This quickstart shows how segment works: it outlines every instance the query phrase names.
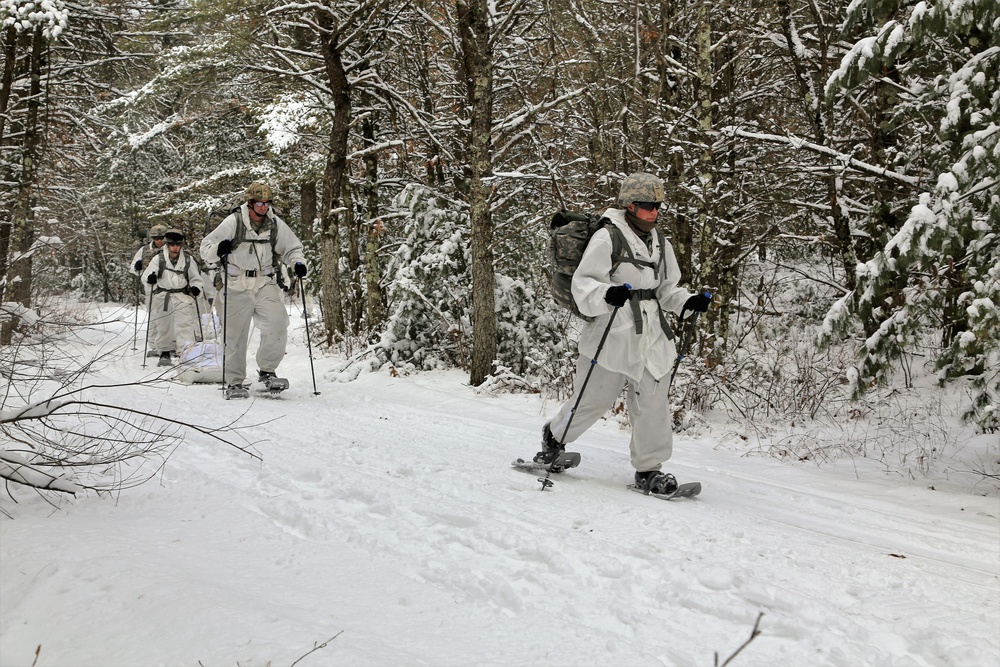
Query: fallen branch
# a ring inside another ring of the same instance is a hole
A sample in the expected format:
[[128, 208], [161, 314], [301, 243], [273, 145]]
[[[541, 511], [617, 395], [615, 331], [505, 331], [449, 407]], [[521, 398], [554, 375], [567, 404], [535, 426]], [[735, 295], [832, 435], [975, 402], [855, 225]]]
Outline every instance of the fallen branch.
[[760, 623], [763, 616], [763, 611], [758, 616], [751, 633], [750, 637], [741, 645], [720, 665], [718, 652], [715, 655], [715, 667], [727, 667], [733, 659], [757, 637], [761, 632], [759, 629]]
[[324, 648], [331, 642], [341, 635], [345, 631], [341, 630], [341, 631], [323, 643], [315, 646], [309, 651], [304, 654], [292, 663], [290, 667], [295, 667], [299, 662], [312, 653], [320, 649]]

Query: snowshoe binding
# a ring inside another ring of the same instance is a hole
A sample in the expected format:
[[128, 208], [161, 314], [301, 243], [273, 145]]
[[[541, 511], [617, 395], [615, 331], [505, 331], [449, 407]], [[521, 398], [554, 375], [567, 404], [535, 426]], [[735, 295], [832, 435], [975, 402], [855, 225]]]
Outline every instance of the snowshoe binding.
[[159, 356], [159, 360], [157, 364], [158, 367], [167, 367], [172, 366], [172, 361], [170, 352], [162, 352]]
[[224, 395], [226, 400], [239, 399], [245, 399], [249, 398], [249, 392], [248, 388], [238, 383], [228, 385], [224, 389]]
[[557, 441], [551, 432], [549, 425], [547, 422], [543, 428], [542, 451], [538, 452], [530, 462], [520, 458], [511, 463], [513, 467], [526, 470], [537, 471], [545, 470], [550, 472], [557, 473], [579, 465], [581, 458], [580, 453], [570, 452], [565, 452], [565, 445]]

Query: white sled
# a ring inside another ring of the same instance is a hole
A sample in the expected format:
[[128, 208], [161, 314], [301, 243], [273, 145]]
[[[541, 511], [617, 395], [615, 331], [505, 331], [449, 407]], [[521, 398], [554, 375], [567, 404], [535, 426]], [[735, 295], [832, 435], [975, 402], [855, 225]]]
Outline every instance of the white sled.
[[214, 340], [205, 340], [207, 341], [190, 343], [182, 349], [177, 369], [176, 379], [189, 384], [198, 383], [222, 383], [223, 379], [222, 371], [223, 351], [222, 344]]

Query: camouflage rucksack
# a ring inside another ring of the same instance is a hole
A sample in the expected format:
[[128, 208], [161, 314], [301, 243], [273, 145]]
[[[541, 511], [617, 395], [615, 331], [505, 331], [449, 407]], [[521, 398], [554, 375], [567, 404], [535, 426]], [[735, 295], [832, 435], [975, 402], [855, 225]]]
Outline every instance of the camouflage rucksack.
[[[574, 212], [563, 209], [553, 215], [550, 228], [551, 291], [554, 300], [580, 318], [590, 322], [593, 318], [581, 314], [572, 294], [572, 278], [593, 235], [601, 228], [607, 227], [611, 237], [612, 245], [611, 259], [612, 263], [611, 274], [614, 274], [622, 263], [648, 267], [658, 270], [658, 264], [635, 258], [620, 229], [607, 218]], [[657, 228], [656, 232], [662, 248], [664, 240], [661, 232]]]

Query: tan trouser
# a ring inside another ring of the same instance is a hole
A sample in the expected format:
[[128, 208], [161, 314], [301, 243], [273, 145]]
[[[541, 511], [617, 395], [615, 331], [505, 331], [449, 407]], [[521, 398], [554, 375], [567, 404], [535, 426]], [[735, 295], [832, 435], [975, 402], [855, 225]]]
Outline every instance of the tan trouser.
[[282, 290], [272, 282], [259, 288], [243, 291], [230, 291], [228, 295], [220, 294], [217, 300], [222, 302], [225, 355], [225, 384], [242, 383], [246, 377], [246, 364], [251, 322], [255, 322], [260, 332], [260, 341], [256, 356], [256, 360], [259, 370], [274, 372], [285, 355], [287, 343], [288, 316], [282, 301]]
[[577, 363], [573, 397], [563, 405], [549, 423], [553, 435], [559, 442], [572, 443], [601, 418], [612, 405], [628, 380], [626, 403], [632, 434], [630, 444], [631, 463], [637, 471], [659, 470], [663, 462], [669, 459], [672, 453], [672, 419], [666, 383], [660, 383], [646, 369], [638, 385], [623, 374], [611, 372], [598, 364], [594, 365], [576, 412], [572, 411], [591, 366], [591, 357], [581, 354]]

